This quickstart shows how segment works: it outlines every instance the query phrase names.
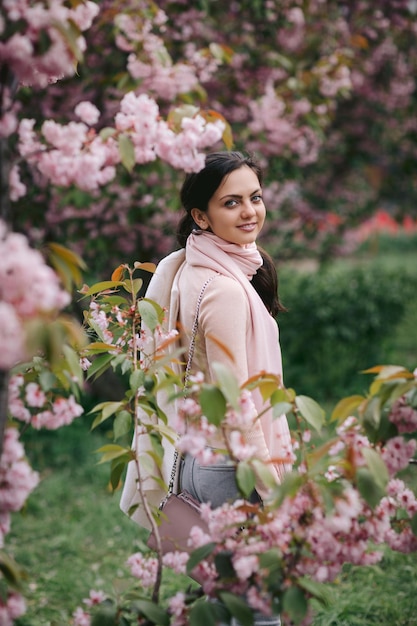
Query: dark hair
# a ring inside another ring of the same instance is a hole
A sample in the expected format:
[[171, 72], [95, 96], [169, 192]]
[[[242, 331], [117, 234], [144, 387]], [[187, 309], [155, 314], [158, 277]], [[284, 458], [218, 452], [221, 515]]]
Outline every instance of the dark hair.
[[[224, 177], [243, 166], [247, 166], [255, 172], [261, 186], [263, 179], [262, 170], [253, 156], [234, 151], [222, 151], [208, 154], [205, 161], [205, 167], [197, 173], [191, 173], [187, 174], [181, 189], [180, 196], [185, 213], [179, 223], [177, 231], [177, 241], [181, 247], [185, 247], [189, 235], [197, 227], [191, 215], [191, 209], [196, 208], [204, 212], [208, 211], [208, 203], [222, 182]], [[251, 283], [261, 298], [267, 309], [274, 317], [281, 311], [286, 310], [279, 301], [278, 292], [278, 279], [276, 269], [272, 258], [267, 252], [258, 246], [259, 251], [263, 259], [263, 265], [253, 277]]]
[[208, 203], [222, 182], [224, 177], [243, 166], [247, 166], [255, 172], [261, 186], [263, 177], [261, 169], [256, 161], [252, 156], [233, 151], [222, 151], [208, 154], [205, 161], [205, 166], [200, 172], [187, 174], [182, 186], [180, 194], [182, 205], [185, 210], [185, 214], [180, 221], [177, 230], [177, 241], [181, 247], [185, 247], [188, 235], [197, 227], [190, 213], [194, 207], [204, 212], [208, 211]]
[[252, 278], [251, 284], [257, 292], [269, 312], [273, 317], [277, 316], [279, 312], [286, 312], [287, 310], [279, 300], [278, 287], [279, 282], [275, 264], [271, 256], [262, 248], [258, 245], [257, 247], [263, 259], [263, 264]]

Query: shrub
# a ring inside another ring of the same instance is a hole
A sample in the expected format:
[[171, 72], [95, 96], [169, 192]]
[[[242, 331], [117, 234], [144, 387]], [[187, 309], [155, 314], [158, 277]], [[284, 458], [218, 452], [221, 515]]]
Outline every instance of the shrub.
[[293, 386], [302, 392], [325, 400], [345, 395], [367, 383], [359, 371], [387, 359], [390, 341], [408, 306], [416, 297], [417, 270], [389, 267], [376, 263], [363, 266], [338, 266], [314, 273], [299, 272], [287, 269], [280, 273], [280, 295], [289, 312], [279, 316], [279, 320], [286, 386]]

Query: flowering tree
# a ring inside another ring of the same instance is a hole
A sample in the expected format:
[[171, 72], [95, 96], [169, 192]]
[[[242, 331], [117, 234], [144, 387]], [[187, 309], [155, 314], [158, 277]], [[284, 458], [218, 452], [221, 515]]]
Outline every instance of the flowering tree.
[[[327, 423], [323, 409], [313, 400], [281, 386], [280, 381], [265, 373], [239, 387], [230, 371], [216, 364], [217, 384], [207, 384], [202, 373], [192, 376], [186, 397], [178, 390], [184, 387], [174, 368], [182, 352], [176, 347], [177, 334], [164, 332], [166, 312], [150, 300], [140, 298], [141, 279], [135, 277], [135, 269], [125, 265], [116, 270], [111, 280], [83, 289], [84, 295], [92, 297], [85, 323], [98, 339], [82, 350], [89, 378], [101, 375], [109, 366], [128, 374], [131, 385], [120, 402], [103, 402], [93, 408], [94, 427], [112, 418], [115, 442], [101, 448], [102, 460], [111, 462], [111, 482], [116, 489], [127, 463], [137, 464], [139, 505], [144, 508], [153, 531], [158, 534], [158, 512], [147, 499], [146, 484], [150, 464], [154, 480], [158, 476], [164, 457], [163, 439], [176, 440], [180, 453], [188, 453], [207, 465], [226, 453], [234, 462], [242, 500], [211, 510], [209, 503], [201, 506], [207, 530], [192, 528], [187, 552], [139, 551], [126, 561], [138, 582], [126, 599], [115, 601], [102, 592], [92, 591], [85, 608], [79, 607], [74, 614], [74, 624], [98, 624], [104, 615], [114, 624], [136, 623], [141, 618], [156, 624], [195, 625], [230, 621], [233, 616], [244, 626], [252, 624], [254, 610], [267, 615], [280, 612], [290, 623], [311, 623], [310, 598], [326, 602], [326, 584], [335, 580], [345, 562], [361, 565], [376, 564], [382, 557], [381, 544], [402, 552], [417, 551], [417, 498], [399, 475], [407, 467], [417, 448], [417, 376], [399, 366], [376, 367], [368, 371], [376, 376], [366, 395], [356, 395], [340, 400]], [[257, 387], [277, 418], [285, 411], [292, 422], [293, 445], [283, 460], [295, 465], [279, 487], [268, 482], [268, 470], [254, 456], [255, 450], [245, 442], [244, 429], [257, 418], [251, 394]], [[204, 598], [198, 588], [172, 597], [164, 609], [159, 600], [162, 566], [173, 568], [177, 573], [187, 573], [201, 582]], [[255, 484], [255, 474], [260, 474], [269, 486], [269, 496], [261, 505], [248, 503]], [[177, 422], [167, 424], [160, 393], [178, 401]], [[207, 450], [205, 443], [211, 432], [230, 432], [221, 451]], [[330, 437], [319, 448], [313, 442], [312, 431], [320, 432], [334, 422]], [[132, 431], [138, 455], [123, 442]], [[153, 442], [147, 451], [138, 442], [144, 436]], [[136, 269], [153, 269], [137, 262]]]
[[[84, 36], [85, 60], [77, 77], [48, 86], [35, 103], [25, 92], [20, 93], [18, 117], [37, 122], [25, 122], [20, 128], [23, 159], [12, 174], [16, 225], [34, 226], [30, 236], [66, 241], [70, 238], [95, 271], [106, 273], [99, 258], [131, 258], [135, 249], [143, 250], [142, 258], [157, 259], [173, 247], [172, 230], [176, 220], [178, 177], [169, 165], [188, 168], [197, 154], [184, 145], [198, 147], [202, 122], [192, 124], [193, 129], [173, 137], [162, 119], [155, 123], [157, 111], [164, 117], [172, 106], [181, 106], [182, 113], [167, 118], [169, 129], [174, 131], [184, 115], [196, 114], [215, 121], [208, 111], [214, 108], [230, 122], [236, 146], [254, 150], [262, 157], [267, 170], [265, 194], [270, 217], [265, 243], [280, 257], [309, 249], [329, 253], [347, 226], [383, 203], [388, 209], [414, 213], [413, 171], [415, 87], [415, 13], [410, 1], [378, 3], [310, 2], [240, 2], [226, 7], [215, 3], [195, 2], [191, 8], [172, 0], [139, 3], [123, 0], [100, 3], [100, 13]], [[159, 107], [135, 104], [146, 122], [146, 139], [137, 140], [137, 132], [116, 122], [123, 96], [130, 91], [154, 99]], [[65, 141], [60, 123], [71, 123], [72, 141]], [[48, 179], [60, 187], [44, 188]], [[129, 171], [115, 167], [121, 159]], [[75, 108], [87, 101], [97, 108], [87, 107]], [[30, 197], [31, 217], [25, 208]], [[33, 129], [43, 131], [34, 139]], [[140, 175], [133, 163], [141, 163]], [[54, 122], [42, 123], [52, 117]]]

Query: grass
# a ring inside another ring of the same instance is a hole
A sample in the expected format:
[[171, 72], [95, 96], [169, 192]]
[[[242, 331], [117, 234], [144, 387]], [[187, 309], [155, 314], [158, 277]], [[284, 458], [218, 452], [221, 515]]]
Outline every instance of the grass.
[[417, 567], [415, 554], [405, 555], [396, 553], [386, 550], [383, 560], [378, 566], [362, 567], [345, 566], [342, 576], [331, 589], [331, 600], [329, 605], [326, 609], [316, 608], [315, 626], [412, 626], [417, 624], [417, 597], [415, 590]]
[[58, 432], [39, 434], [39, 442], [29, 442], [28, 453], [33, 459], [32, 464], [35, 469], [43, 465], [42, 440], [46, 450], [54, 445], [58, 448], [53, 450], [52, 467], [43, 466], [41, 484], [31, 496], [23, 513], [13, 517], [12, 530], [7, 539], [7, 548], [26, 571], [28, 578], [25, 594], [28, 606], [27, 614], [17, 622], [21, 626], [47, 626], [68, 624], [71, 613], [88, 594], [90, 589], [101, 589], [110, 594], [114, 593], [115, 581], [127, 579], [126, 558], [137, 549], [141, 536], [140, 529], [121, 513], [118, 504], [118, 498], [111, 495], [107, 487], [108, 467], [96, 465], [96, 457], [93, 452], [102, 442], [90, 434], [86, 428], [74, 424]]
[[[101, 590], [114, 599], [121, 590], [135, 586], [135, 581], [125, 564], [130, 555], [144, 547], [147, 533], [124, 515], [119, 508], [119, 493], [112, 494], [108, 487], [109, 465], [97, 465], [97, 455], [93, 452], [107, 441], [104, 435], [90, 434], [87, 425], [79, 422], [55, 432], [32, 433], [24, 444], [32, 466], [41, 473], [41, 483], [29, 498], [23, 511], [13, 516], [11, 533], [7, 536], [7, 551], [23, 569], [27, 579], [23, 586], [28, 612], [14, 623], [18, 626], [62, 626], [70, 624], [72, 613], [88, 595], [90, 589]], [[167, 598], [190, 585], [190, 578], [171, 574], [168, 570], [164, 573], [163, 596]]]

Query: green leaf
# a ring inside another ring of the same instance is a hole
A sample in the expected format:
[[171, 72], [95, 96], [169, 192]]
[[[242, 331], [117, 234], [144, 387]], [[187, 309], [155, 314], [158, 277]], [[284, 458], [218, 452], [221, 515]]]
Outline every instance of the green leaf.
[[358, 395], [355, 395], [344, 398], [338, 402], [333, 411], [331, 415], [331, 421], [344, 421], [348, 417], [352, 415], [364, 400], [364, 396]]
[[64, 344], [63, 348], [63, 352], [68, 364], [72, 377], [76, 379], [78, 385], [82, 385], [84, 377], [82, 368], [81, 368], [79, 356], [70, 346]]
[[[80, 38], [81, 32], [79, 28], [75, 22], [71, 20], [65, 22], [63, 21], [53, 20], [53, 27], [58, 30], [65, 41], [66, 48], [70, 51], [75, 61], [82, 62], [83, 60], [83, 53], [79, 45]], [[76, 63], [74, 62], [74, 66], [76, 67]]]
[[94, 612], [94, 616], [92, 617], [91, 626], [113, 626], [117, 623], [116, 620], [118, 609], [116, 606], [106, 604], [102, 606], [100, 605]]
[[285, 475], [283, 480], [278, 488], [279, 497], [278, 498], [278, 502], [282, 502], [286, 496], [294, 497], [305, 481], [305, 477], [297, 472], [289, 472], [285, 474]]
[[127, 280], [125, 281], [124, 286], [124, 287], [128, 293], [132, 293], [135, 297], [140, 290], [143, 284], [143, 280], [140, 278], [136, 279], [135, 279], [131, 282]]
[[121, 477], [128, 463], [131, 459], [129, 455], [126, 454], [125, 456], [118, 457], [111, 462], [110, 483], [112, 487], [113, 492], [117, 490], [120, 484]]
[[236, 480], [239, 488], [243, 495], [247, 499], [251, 495], [255, 487], [255, 482], [256, 478], [255, 473], [252, 467], [246, 462], [242, 461], [237, 465], [236, 474]]
[[114, 444], [108, 444], [101, 447], [95, 452], [103, 454], [99, 462], [101, 464], [118, 458], [128, 453], [130, 449]]
[[39, 383], [43, 391], [47, 392], [54, 388], [57, 383], [57, 379], [53, 373], [46, 370], [44, 370], [39, 373], [38, 378]]
[[309, 595], [313, 597], [325, 607], [329, 606], [331, 602], [331, 594], [328, 585], [323, 583], [318, 582], [310, 578], [304, 577], [306, 578], [299, 578], [298, 583], [301, 588], [308, 592]]
[[306, 596], [303, 590], [296, 586], [292, 586], [285, 591], [283, 597], [283, 608], [284, 610], [296, 624], [302, 621], [307, 614], [308, 604]]
[[4, 577], [8, 584], [16, 589], [20, 589], [21, 585], [21, 580], [24, 576], [23, 571], [17, 564], [14, 560], [9, 557], [9, 555], [2, 551], [0, 553], [0, 571]]
[[143, 371], [138, 369], [139, 370], [134, 370], [131, 374], [129, 378], [129, 386], [132, 391], [136, 393], [141, 386], [143, 385], [144, 381], [144, 373]]
[[124, 406], [125, 402], [104, 402], [97, 404], [94, 408], [90, 410], [89, 414], [98, 412], [101, 414], [95, 419], [94, 424], [95, 426], [100, 423], [104, 421]]
[[87, 375], [87, 380], [92, 378], [96, 379], [107, 370], [110, 366], [113, 356], [114, 355], [106, 353], [94, 359], [91, 365], [88, 370]]
[[170, 619], [168, 615], [165, 610], [158, 605], [148, 600], [143, 599], [135, 602], [135, 605], [142, 615], [154, 624], [162, 626], [169, 626]]
[[380, 424], [381, 418], [381, 403], [379, 397], [372, 397], [367, 400], [364, 411], [363, 416], [363, 424], [366, 430], [367, 434], [374, 435], [378, 429]]
[[90, 354], [98, 354], [104, 352], [109, 352], [109, 350], [114, 350], [115, 346], [112, 344], [108, 344], [104, 342], [91, 342], [84, 350], [84, 352], [86, 352]]
[[280, 402], [275, 404], [274, 404], [272, 408], [272, 414], [274, 419], [276, 419], [280, 417], [285, 414], [289, 413], [292, 409], [293, 407], [291, 403], [287, 402]]
[[212, 603], [207, 602], [206, 598], [197, 600], [190, 610], [189, 621], [190, 626], [216, 626], [217, 622], [215, 612]]
[[129, 135], [123, 133], [119, 135], [118, 142], [118, 147], [122, 165], [124, 166], [129, 173], [132, 171], [135, 164], [136, 163], [134, 146], [132, 140]]
[[138, 309], [141, 317], [144, 323], [149, 329], [152, 332], [154, 332], [157, 326], [161, 324], [163, 319], [164, 315], [163, 309], [155, 302], [151, 300], [147, 299], [141, 299], [138, 304]]
[[253, 611], [249, 607], [246, 601], [240, 597], [228, 592], [220, 592], [220, 597], [222, 601], [225, 605], [229, 611], [237, 620], [242, 626], [252, 626], [254, 622]]
[[114, 289], [121, 286], [124, 286], [124, 282], [120, 281], [101, 281], [103, 282], [96, 283], [85, 292], [83, 292], [83, 297], [87, 297], [101, 292]]
[[113, 137], [116, 133], [116, 129], [111, 127], [105, 127], [100, 130], [99, 134], [100, 138], [104, 141], [106, 141], [111, 137]]
[[224, 579], [236, 578], [236, 573], [233, 566], [232, 559], [232, 553], [230, 552], [222, 551], [215, 555], [214, 561], [216, 569], [220, 577]]
[[275, 389], [270, 398], [271, 405], [274, 405], [280, 403], [286, 402], [290, 402], [290, 394], [288, 394], [286, 389], [280, 388], [279, 389]]
[[220, 389], [228, 402], [234, 409], [239, 410], [240, 387], [234, 374], [230, 368], [219, 362], [214, 362], [212, 366], [214, 372]]
[[220, 426], [224, 418], [227, 406], [225, 397], [217, 386], [205, 384], [202, 388], [199, 396], [199, 400], [203, 414], [207, 417], [208, 421], [216, 426]]
[[389, 474], [386, 465], [381, 456], [375, 449], [362, 447], [361, 452], [366, 461], [366, 463], [374, 479], [378, 486], [384, 489], [388, 483], [389, 479]]
[[121, 410], [116, 416], [113, 423], [113, 433], [116, 440], [130, 432], [132, 425], [132, 416], [127, 410]]
[[272, 584], [274, 587], [280, 584], [282, 578], [283, 560], [282, 555], [278, 549], [274, 548], [259, 555], [259, 565], [260, 569], [265, 570], [265, 575], [264, 579], [267, 584]]
[[[272, 403], [272, 398], [276, 393], [285, 392], [283, 389], [279, 389], [280, 381], [280, 377], [270, 374], [264, 374], [252, 377], [245, 386], [251, 390], [257, 388], [261, 395], [264, 402], [270, 399]], [[289, 399], [286, 395], [284, 399]]]
[[320, 432], [325, 420], [325, 412], [316, 401], [309, 397], [302, 395], [296, 396], [295, 401], [296, 406], [302, 416], [308, 423], [311, 426], [318, 432]]
[[199, 564], [203, 560], [209, 557], [212, 553], [216, 546], [216, 543], [211, 542], [202, 546], [201, 546], [192, 552], [186, 566], [187, 572], [189, 574], [191, 573], [195, 566]]
[[252, 466], [255, 470], [256, 474], [267, 488], [272, 489], [277, 486], [276, 482], [268, 468], [265, 463], [257, 459], [253, 459], [251, 462]]
[[371, 508], [376, 507], [385, 494], [385, 491], [374, 478], [370, 470], [364, 467], [362, 467], [357, 470], [356, 477], [358, 489], [361, 495]]

